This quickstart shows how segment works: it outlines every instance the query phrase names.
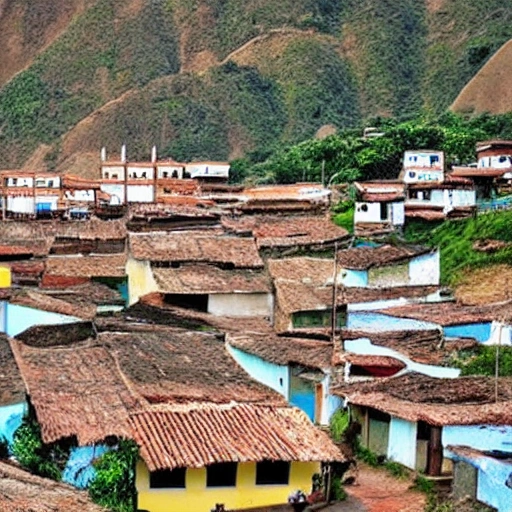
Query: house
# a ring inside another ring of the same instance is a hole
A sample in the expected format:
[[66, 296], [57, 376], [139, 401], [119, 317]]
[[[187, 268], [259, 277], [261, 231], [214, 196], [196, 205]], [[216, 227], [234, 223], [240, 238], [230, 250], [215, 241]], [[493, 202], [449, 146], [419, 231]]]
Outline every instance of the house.
[[34, 218], [36, 213], [35, 202], [35, 173], [31, 171], [11, 170], [0, 171], [0, 177], [2, 181], [2, 216], [5, 220], [6, 217], [27, 217]]
[[202, 161], [198, 162], [192, 162], [185, 164], [185, 176], [186, 176], [192, 179], [196, 179], [202, 182], [218, 182], [223, 183], [228, 181], [229, 177], [230, 166], [228, 162]]
[[404, 208], [405, 190], [403, 182], [399, 181], [383, 181], [361, 182], [354, 182], [356, 197], [354, 219], [354, 231], [357, 236], [362, 236], [370, 234], [383, 234], [392, 232], [401, 229], [404, 224]]
[[447, 218], [463, 218], [473, 215], [476, 211], [476, 192], [474, 184], [470, 179], [458, 176], [449, 175], [438, 181], [418, 181], [408, 184], [407, 189], [407, 195], [405, 203], [405, 215], [407, 219], [415, 219], [417, 218], [428, 221], [433, 220], [443, 220]]
[[222, 225], [226, 231], [242, 236], [250, 234], [255, 238], [258, 249], [266, 255], [274, 257], [284, 254], [288, 256], [292, 253], [306, 250], [315, 251], [320, 251], [333, 248], [337, 242], [339, 247], [348, 244], [351, 238], [347, 230], [334, 224], [329, 215], [223, 215], [222, 220]]
[[467, 446], [454, 445], [447, 447], [447, 455], [452, 461], [454, 466], [452, 488], [452, 495], [457, 499], [463, 499], [468, 498], [486, 504], [498, 512], [507, 512], [511, 510], [512, 496], [512, 453], [508, 445], [505, 450], [477, 450]]
[[[332, 329], [332, 312], [334, 300], [334, 277], [335, 265], [333, 260], [322, 258], [294, 257], [266, 261], [273, 283], [275, 295], [274, 304], [274, 327], [278, 333], [309, 329]], [[336, 327], [340, 328], [346, 325], [350, 326], [360, 313], [369, 314], [367, 312], [410, 302], [420, 302], [438, 299], [438, 285], [404, 285], [397, 282], [393, 285], [383, 281], [381, 287], [369, 287], [353, 281], [351, 286], [343, 285], [344, 280], [347, 276], [347, 271], [338, 265], [337, 270], [336, 311]], [[343, 251], [338, 251], [338, 258], [344, 258]]]
[[103, 197], [101, 193], [101, 188], [99, 180], [90, 180], [71, 175], [64, 175], [62, 178], [62, 199], [67, 216], [72, 219], [77, 218], [87, 218]]
[[337, 255], [338, 263], [342, 270], [342, 284], [347, 287], [365, 287], [372, 288], [402, 286], [438, 286], [440, 281], [440, 258], [438, 250], [423, 246], [402, 245], [402, 246], [383, 245], [376, 247], [359, 247], [338, 251]]
[[47, 478], [43, 478], [32, 474], [8, 462], [1, 461], [0, 466], [0, 510], [8, 512], [46, 512], [50, 510], [56, 512], [68, 512], [72, 511], [89, 512], [107, 512], [104, 508], [91, 502], [87, 492], [78, 490], [68, 485]]
[[213, 334], [175, 329], [156, 325], [130, 324], [113, 319], [98, 325], [98, 337], [84, 337], [84, 333], [66, 337], [64, 332], [57, 340], [50, 335], [41, 336], [41, 331], [26, 332], [11, 344], [39, 423], [44, 443], [74, 436], [80, 446], [95, 445], [110, 436], [134, 439], [140, 447], [140, 459], [136, 469], [138, 508], [152, 512], [165, 512], [171, 501], [176, 509], [186, 512], [209, 512], [216, 503], [223, 503], [227, 509], [270, 506], [286, 503], [288, 495], [296, 488], [310, 490], [312, 476], [320, 471], [320, 462], [344, 461], [344, 457], [325, 434], [314, 427], [303, 412], [287, 406], [280, 395], [253, 380], [231, 359], [222, 342]]
[[352, 415], [362, 426], [361, 442], [364, 446], [379, 455], [383, 455], [411, 469], [425, 472], [428, 476], [437, 476], [453, 471], [451, 462], [447, 457], [446, 447], [458, 443], [466, 444], [477, 449], [505, 449], [512, 432], [512, 416], [509, 405], [512, 394], [512, 387], [510, 378], [499, 378], [498, 395], [496, 400], [495, 379], [483, 377], [436, 378], [413, 373], [381, 380], [334, 387], [330, 392], [346, 400]]
[[445, 165], [444, 152], [435, 150], [410, 150], [404, 152], [403, 163], [403, 181], [407, 184], [432, 181], [439, 182], [444, 180]]
[[258, 253], [254, 239], [225, 236], [220, 230], [179, 231], [166, 233], [130, 233], [129, 238], [130, 255], [127, 265], [129, 280], [130, 305], [134, 303], [142, 296], [152, 292], [165, 292], [167, 302], [221, 315], [237, 315], [248, 316], [261, 315], [270, 316], [272, 311], [272, 297], [269, 286], [263, 271], [263, 262]]

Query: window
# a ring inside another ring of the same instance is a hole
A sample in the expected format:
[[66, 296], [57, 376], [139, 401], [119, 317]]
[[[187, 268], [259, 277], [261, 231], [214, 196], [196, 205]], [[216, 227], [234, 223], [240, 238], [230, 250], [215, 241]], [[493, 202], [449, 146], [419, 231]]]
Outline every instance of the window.
[[426, 201], [430, 201], [431, 199], [431, 191], [429, 190], [427, 190], [423, 192], [423, 199]]
[[256, 470], [256, 485], [288, 485], [289, 481], [290, 466], [290, 462], [280, 461], [273, 462], [271, 461], [263, 461], [257, 463]]
[[169, 173], [167, 172], [169, 171], [163, 171], [162, 173], [162, 177], [164, 178], [168, 178]]
[[388, 204], [386, 203], [380, 203], [380, 216], [381, 220], [387, 220], [388, 218]]
[[360, 208], [362, 210], [360, 211], [367, 212], [368, 210], [368, 205], [366, 204], [362, 204]]
[[172, 173], [172, 178], [173, 178], [177, 179], [178, 177], [178, 171], [176, 170], [175, 169]]
[[171, 488], [185, 488], [185, 484], [186, 468], [176, 468], [172, 470], [163, 470], [155, 471], [150, 473], [150, 489]]
[[142, 171], [141, 177], [143, 178], [147, 178], [147, 173], [145, 170], [143, 173]]
[[409, 190], [408, 194], [410, 199], [418, 199], [418, 191], [414, 190]]
[[234, 463], [220, 463], [207, 466], [207, 487], [236, 487], [237, 463]]
[[439, 157], [437, 156], [431, 156], [430, 159], [430, 165], [432, 166], [436, 166], [439, 162]]
[[12, 178], [12, 185], [15, 186], [17, 185], [17, 178]]
[[48, 182], [48, 186], [49, 188], [53, 188], [54, 184], [53, 180], [49, 180]]
[[118, 179], [118, 174], [112, 174], [112, 179]]
[[109, 174], [108, 172], [104, 172], [104, 177], [105, 179], [109, 179]]

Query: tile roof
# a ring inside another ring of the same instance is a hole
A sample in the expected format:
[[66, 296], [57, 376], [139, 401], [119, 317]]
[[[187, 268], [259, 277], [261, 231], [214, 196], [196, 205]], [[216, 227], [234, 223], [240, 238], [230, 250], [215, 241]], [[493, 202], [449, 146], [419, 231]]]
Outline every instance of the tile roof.
[[126, 274], [126, 266], [127, 256], [124, 254], [108, 254], [104, 255], [74, 256], [53, 256], [48, 258], [46, 264], [46, 273], [49, 275], [75, 277], [83, 277], [87, 278], [94, 277], [124, 277]]
[[255, 268], [262, 267], [263, 263], [258, 253], [254, 239], [223, 236], [217, 232], [203, 231], [185, 231], [169, 233], [131, 233], [129, 239], [131, 253], [135, 259], [156, 262], [199, 262], [223, 264], [231, 264], [238, 268]]
[[362, 247], [343, 250], [337, 252], [338, 263], [344, 268], [348, 269], [365, 270], [374, 267], [378, 267], [396, 264], [406, 261], [418, 256], [426, 254], [434, 251], [431, 247], [409, 246], [403, 246], [383, 245], [379, 247]]
[[333, 283], [334, 265], [333, 259], [305, 257], [294, 257], [296, 258], [270, 259], [267, 262], [268, 270], [271, 276], [274, 280], [295, 281], [300, 281], [306, 284], [311, 284], [324, 285]]
[[424, 190], [463, 189], [468, 189], [470, 190], [474, 188], [474, 184], [472, 180], [463, 177], [452, 175], [447, 175], [443, 181], [422, 181], [408, 184], [408, 189], [413, 190]]
[[25, 400], [25, 386], [11, 349], [6, 335], [0, 334], [0, 406], [4, 406], [24, 402]]
[[296, 408], [270, 406], [258, 404], [208, 404], [195, 403], [187, 405], [152, 409], [132, 415], [130, 419], [136, 442], [141, 446], [141, 455], [150, 470], [183, 467], [202, 467], [209, 464], [223, 462], [253, 462], [265, 460], [304, 461], [344, 461], [345, 457], [324, 432], [314, 427], [305, 414]]
[[354, 185], [358, 196], [358, 200], [366, 202], [388, 202], [403, 201], [405, 197], [405, 186], [403, 182], [399, 181], [389, 181], [381, 180], [383, 181], [361, 182], [355, 182]]
[[49, 296], [46, 294], [40, 293], [30, 290], [21, 290], [15, 292], [12, 296], [9, 301], [12, 304], [18, 305], [41, 310], [75, 317], [83, 319], [93, 319], [96, 313], [96, 307], [91, 304], [84, 304], [76, 305], [67, 301]]
[[0, 511], [5, 512], [69, 512], [73, 511], [88, 512], [107, 512], [104, 508], [92, 503], [86, 491], [81, 491], [63, 483], [34, 475], [7, 462], [0, 462]]
[[351, 404], [373, 408], [409, 421], [423, 421], [433, 425], [475, 425], [479, 424], [506, 425], [512, 424], [512, 411], [509, 404], [512, 399], [512, 378], [499, 378], [499, 393], [497, 403], [495, 399], [495, 379], [488, 377], [461, 377], [454, 379], [436, 378], [414, 373], [409, 373], [402, 376], [357, 384], [345, 384], [332, 389], [333, 393], [348, 399]]
[[281, 403], [282, 397], [268, 388], [254, 381], [232, 360], [223, 343], [210, 334], [156, 326], [143, 326], [141, 331], [123, 332], [105, 332], [100, 334], [100, 340], [115, 359], [118, 366], [140, 395], [151, 403], [200, 401], [223, 402], [235, 401], [244, 402], [265, 401]]
[[45, 443], [50, 443], [66, 437], [76, 436], [79, 445], [95, 444], [110, 436], [130, 438], [131, 430], [128, 421], [128, 410], [134, 408], [138, 403], [138, 398], [131, 393], [121, 375], [116, 369], [110, 354], [105, 348], [92, 341], [52, 347], [34, 347], [17, 340], [11, 340], [11, 346], [41, 427], [42, 438]]
[[331, 243], [349, 238], [349, 234], [345, 229], [334, 224], [329, 215], [303, 216], [285, 216], [254, 215], [254, 216], [222, 217], [222, 224], [229, 231], [237, 233], [251, 232], [256, 239], [259, 248], [302, 246]]
[[281, 365], [286, 365], [294, 363], [313, 368], [323, 369], [331, 367], [333, 352], [333, 345], [329, 342], [304, 339], [281, 337], [271, 334], [267, 335], [249, 334], [234, 334], [226, 338], [227, 343], [231, 346], [250, 354], [257, 356], [269, 362]]
[[495, 320], [512, 318], [512, 302], [495, 304], [491, 304], [480, 306], [467, 306], [454, 302], [444, 302], [442, 303], [420, 304], [413, 304], [388, 308], [380, 312], [387, 315], [404, 318], [410, 318], [418, 320], [433, 322], [443, 326], [474, 323], [489, 322]]
[[270, 292], [270, 283], [265, 273], [256, 270], [246, 269], [223, 270], [213, 266], [201, 264], [203, 265], [185, 265], [178, 268], [153, 268], [153, 274], [161, 292], [174, 294], [197, 293], [266, 293]]

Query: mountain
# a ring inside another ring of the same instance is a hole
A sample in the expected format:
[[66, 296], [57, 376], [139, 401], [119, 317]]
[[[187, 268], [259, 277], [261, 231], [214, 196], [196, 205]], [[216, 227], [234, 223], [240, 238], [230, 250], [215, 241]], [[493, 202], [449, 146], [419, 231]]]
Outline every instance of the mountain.
[[148, 158], [151, 146], [156, 143], [161, 157], [222, 159], [236, 158], [249, 152], [262, 159], [277, 144], [295, 142], [308, 138], [327, 125], [343, 128], [360, 126], [362, 122], [377, 116], [409, 117], [424, 109], [438, 113], [449, 107], [469, 80], [512, 35], [512, 0], [298, 0], [39, 0], [0, 0], [0, 167], [26, 166], [95, 174], [101, 145], [117, 154], [122, 143], [127, 143], [129, 159]]

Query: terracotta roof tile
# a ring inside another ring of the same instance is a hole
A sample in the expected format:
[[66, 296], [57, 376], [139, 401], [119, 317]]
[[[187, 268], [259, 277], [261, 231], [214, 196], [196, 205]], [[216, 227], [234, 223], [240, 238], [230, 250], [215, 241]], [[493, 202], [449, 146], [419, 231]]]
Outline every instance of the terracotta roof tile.
[[488, 377], [461, 377], [454, 379], [435, 378], [413, 373], [409, 373], [403, 376], [358, 384], [350, 384], [342, 385], [332, 390], [336, 394], [347, 398], [351, 404], [374, 408], [409, 421], [424, 421], [433, 425], [475, 425], [479, 424], [510, 425], [512, 421], [512, 413], [509, 402], [512, 398], [512, 378], [500, 378], [498, 401], [495, 401], [495, 379]]
[[104, 508], [92, 503], [86, 491], [82, 491], [65, 484], [31, 474], [6, 462], [0, 462], [0, 511], [5, 512], [69, 512], [73, 511], [88, 512], [107, 512]]
[[46, 263], [46, 271], [47, 275], [74, 277], [124, 277], [126, 274], [126, 264], [127, 258], [125, 254], [108, 254], [106, 255], [76, 256], [59, 256], [49, 257]]
[[262, 267], [263, 263], [258, 253], [255, 242], [252, 238], [242, 238], [223, 236], [207, 231], [186, 231], [182, 232], [138, 234], [140, 233], [130, 233], [130, 249], [134, 258], [140, 260], [148, 260], [154, 262], [199, 262], [223, 264], [231, 264], [238, 268], [255, 268]]
[[408, 246], [401, 246], [383, 245], [375, 248], [367, 247], [354, 248], [338, 251], [337, 255], [339, 264], [344, 268], [349, 269], [365, 270], [374, 267], [386, 266], [401, 263], [409, 260], [413, 258], [433, 251], [430, 247]]
[[4, 406], [24, 402], [25, 400], [25, 386], [11, 349], [9, 343], [7, 336], [2, 334], [0, 337], [0, 406]]
[[202, 467], [213, 463], [226, 462], [253, 462], [266, 460], [305, 461], [344, 461], [345, 457], [329, 438], [327, 434], [314, 427], [305, 414], [296, 408], [270, 406], [258, 404], [230, 404], [220, 405], [195, 403], [186, 406], [158, 408], [131, 415], [130, 419], [135, 435], [135, 439], [141, 447], [141, 456], [151, 471], [159, 469], [181, 467]]
[[185, 265], [178, 268], [153, 268], [153, 274], [161, 292], [174, 294], [195, 293], [209, 294], [220, 293], [270, 293], [270, 286], [268, 278], [265, 273], [256, 270], [246, 269], [223, 270], [209, 265]]
[[221, 221], [227, 230], [238, 233], [251, 232], [256, 239], [259, 248], [264, 248], [314, 245], [331, 243], [349, 238], [349, 234], [345, 229], [335, 225], [329, 216], [256, 216], [224, 217]]
[[358, 200], [366, 202], [390, 202], [403, 201], [405, 197], [405, 186], [403, 182], [395, 181], [386, 181], [363, 182], [355, 182], [354, 185], [358, 196]]

